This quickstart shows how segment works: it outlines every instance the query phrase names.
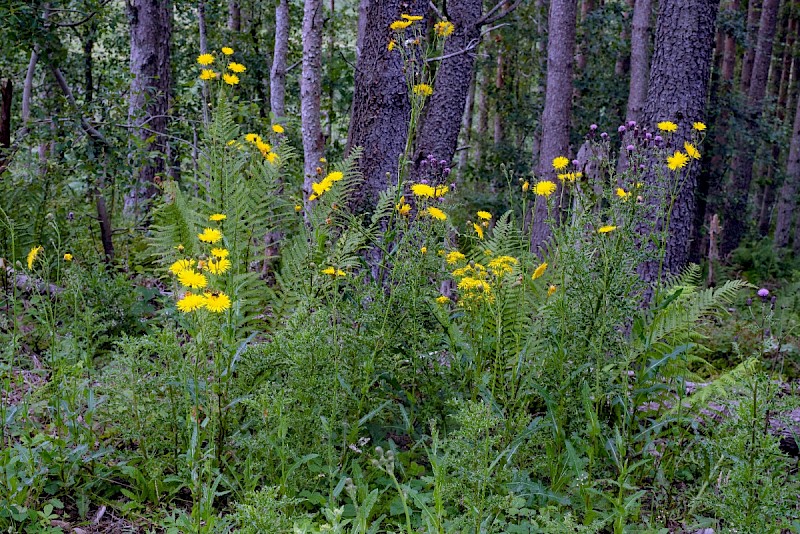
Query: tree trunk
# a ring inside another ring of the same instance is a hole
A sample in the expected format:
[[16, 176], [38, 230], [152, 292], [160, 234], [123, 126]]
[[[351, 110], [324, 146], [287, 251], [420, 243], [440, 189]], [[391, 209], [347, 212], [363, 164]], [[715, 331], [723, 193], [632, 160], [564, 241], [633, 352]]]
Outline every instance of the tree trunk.
[[[545, 101], [541, 122], [542, 132], [537, 175], [541, 178], [552, 178], [561, 187], [559, 180], [553, 178], [553, 170], [551, 164], [555, 157], [568, 155], [569, 145], [569, 130], [571, 111], [573, 64], [575, 45], [576, 0], [551, 0], [548, 23], [548, 52]], [[534, 208], [533, 228], [531, 234], [531, 246], [533, 250], [544, 247], [552, 234], [548, 221], [548, 209], [545, 197], [537, 197]], [[560, 190], [552, 196], [556, 199], [560, 198]], [[560, 211], [560, 206], [555, 205], [556, 212]]]
[[472, 135], [475, 95], [477, 83], [477, 74], [474, 70], [471, 77], [469, 90], [467, 96], [461, 130], [464, 148], [460, 151], [459, 156], [458, 170], [460, 175], [466, 170], [469, 161], [470, 145], [472, 139]]
[[[683, 147], [683, 140], [690, 138], [693, 121], [704, 121], [711, 65], [718, 0], [661, 0], [660, 4], [647, 100], [642, 122], [653, 131], [656, 123], [663, 120], [673, 120], [679, 124], [679, 130], [672, 135], [671, 142], [677, 147]], [[686, 265], [695, 218], [695, 191], [699, 166], [695, 164], [682, 171], [676, 172], [664, 169], [662, 178], [652, 171], [646, 178], [649, 191], [672, 191], [676, 184], [682, 184], [673, 203], [663, 265], [667, 273], [677, 273]], [[661, 275], [658, 261], [649, 261], [640, 266], [640, 275], [647, 281], [653, 282]], [[665, 214], [659, 212], [664, 199], [654, 194], [653, 216], [662, 219]], [[656, 232], [662, 228], [657, 220]], [[685, 58], [679, 62], [674, 58]], [[653, 164], [663, 165], [660, 161]]]
[[[576, 67], [578, 71], [585, 71], [587, 64], [587, 54], [586, 49], [588, 44], [588, 40], [584, 39], [584, 41], [579, 44], [576, 56]], [[584, 0], [581, 4], [581, 8], [580, 21], [582, 26], [586, 25], [589, 14], [596, 8], [595, 0]]]
[[489, 103], [486, 72], [483, 70], [476, 74], [476, 90], [478, 97], [478, 107], [476, 137], [475, 164], [477, 168], [481, 168], [483, 164], [484, 150], [488, 128]]
[[155, 185], [156, 177], [165, 170], [164, 152], [166, 139], [171, 74], [170, 65], [171, 7], [169, 1], [149, 0], [128, 0], [128, 11], [130, 26], [130, 65], [132, 77], [129, 106], [129, 120], [139, 138], [144, 141], [154, 136], [153, 140], [147, 144], [148, 150], [160, 154], [142, 165], [139, 171], [138, 182], [126, 204], [136, 206], [140, 199], [151, 199], [157, 192]]
[[[618, 76], [624, 76], [629, 71], [630, 65], [630, 56], [626, 56], [623, 54], [619, 54], [615, 66], [615, 74]], [[623, 28], [620, 34], [620, 41], [624, 42], [628, 41], [629, 28], [626, 22], [623, 23]], [[635, 7], [636, 0], [627, 0], [628, 7], [633, 11]], [[625, 18], [627, 19], [627, 13], [624, 13]]]
[[241, 32], [241, 8], [239, 2], [235, 0], [229, 0], [228, 5], [228, 20], [227, 25], [229, 30], [235, 32]]
[[[732, 84], [736, 63], [736, 38], [732, 31], [728, 31], [725, 36], [724, 43], [723, 61], [721, 77], [724, 82], [727, 82], [728, 85]], [[739, 8], [739, 0], [731, 0], [729, 4], [728, 11], [737, 12]]]
[[275, 23], [275, 42], [270, 81], [270, 104], [272, 114], [278, 119], [282, 118], [286, 115], [285, 104], [286, 76], [289, 34], [289, 11], [288, 0], [281, 0], [276, 8]]
[[87, 34], [85, 35], [83, 44], [84, 74], [84, 85], [85, 101], [87, 104], [92, 102], [94, 89], [93, 72], [93, 51], [95, 42], [97, 27], [96, 23], [92, 22], [87, 30]]
[[305, 0], [302, 32], [303, 50], [301, 79], [300, 83], [302, 135], [304, 154], [304, 193], [306, 199], [312, 193], [311, 185], [317, 178], [317, 169], [324, 151], [324, 143], [321, 126], [321, 111], [320, 104], [322, 88], [321, 83], [322, 23], [322, 0]]
[[626, 120], [638, 122], [641, 118], [647, 95], [647, 86], [649, 70], [649, 28], [651, 13], [651, 0], [636, 0], [633, 13], [631, 44], [629, 94], [626, 113]]
[[449, 19], [455, 26], [455, 31], [445, 42], [443, 55], [457, 54], [442, 61], [437, 70], [433, 86], [435, 91], [428, 100], [420, 130], [417, 134], [413, 176], [418, 176], [420, 171], [420, 162], [429, 155], [435, 156], [437, 160], [451, 162], [454, 156], [464, 115], [453, 114], [453, 110], [464, 110], [471, 84], [475, 59], [475, 53], [456, 53], [466, 48], [468, 44], [480, 37], [480, 28], [478, 24], [482, 14], [482, 0], [461, 0], [448, 4]]
[[[500, 96], [504, 94], [506, 82], [506, 74], [508, 59], [507, 55], [510, 51], [501, 36], [497, 36], [495, 41], [497, 53], [496, 61], [495, 82], [495, 111], [493, 119], [493, 138], [495, 147], [498, 147], [504, 141], [505, 135], [504, 119], [507, 111]], [[502, 10], [505, 14], [510, 8], [510, 0], [503, 0]]]
[[761, 7], [761, 0], [749, 0], [748, 4], [745, 53], [743, 58], [740, 85], [741, 91], [747, 95], [751, 82], [751, 76], [756, 49], [756, 44], [759, 21], [759, 11]]
[[[787, 162], [785, 181], [780, 191], [776, 212], [776, 224], [773, 241], [776, 248], [781, 248], [788, 245], [793, 215], [800, 209], [800, 199], [798, 195], [800, 188], [800, 98], [798, 104], [794, 120], [789, 154]], [[794, 248], [798, 248], [798, 239], [795, 238]]]
[[7, 166], [7, 161], [9, 156], [6, 152], [10, 149], [11, 143], [11, 111], [13, 96], [13, 86], [12, 82], [9, 78], [8, 80], [0, 81], [0, 176], [4, 172]]
[[360, 0], [359, 4], [358, 13], [357, 42], [356, 40], [356, 61], [361, 57], [366, 29], [367, 15], [367, 10], [371, 0]]
[[369, 2], [366, 13], [366, 23], [362, 52], [356, 67], [355, 86], [351, 117], [351, 122], [346, 152], [350, 152], [357, 147], [363, 147], [363, 153], [359, 165], [365, 183], [354, 202], [354, 208], [358, 211], [363, 211], [376, 200], [379, 193], [398, 179], [398, 164], [406, 146], [411, 109], [401, 55], [396, 50], [390, 51], [386, 48], [391, 37], [388, 29], [391, 23], [399, 17], [401, 13], [420, 14], [427, 12], [428, 2], [424, 0], [385, 0]]
[[732, 182], [726, 201], [722, 223], [724, 231], [721, 246], [721, 253], [725, 256], [734, 250], [740, 243], [747, 230], [747, 217], [743, 216], [747, 212], [749, 193], [752, 178], [756, 147], [751, 147], [752, 141], [758, 137], [758, 120], [761, 114], [766, 89], [777, 19], [779, 0], [764, 0], [759, 27], [758, 43], [752, 69], [747, 105], [747, 117], [748, 125], [739, 134], [734, 157], [731, 164]]

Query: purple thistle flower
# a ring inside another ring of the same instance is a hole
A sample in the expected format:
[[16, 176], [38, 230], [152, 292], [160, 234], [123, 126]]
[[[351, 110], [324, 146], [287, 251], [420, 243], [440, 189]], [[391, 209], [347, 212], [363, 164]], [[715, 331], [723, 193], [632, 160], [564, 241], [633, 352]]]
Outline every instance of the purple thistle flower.
[[626, 149], [629, 151], [633, 151], [635, 149], [634, 145], [627, 145]]
[[594, 131], [597, 130], [598, 126], [595, 124], [591, 124], [590, 126], [590, 130]]
[[757, 295], [763, 299], [766, 299], [769, 295], [770, 294], [769, 290], [765, 288], [762, 288], [758, 290]]
[[624, 125], [620, 125], [622, 126], [619, 126], [618, 131], [620, 133], [624, 133], [626, 131], [626, 127]]

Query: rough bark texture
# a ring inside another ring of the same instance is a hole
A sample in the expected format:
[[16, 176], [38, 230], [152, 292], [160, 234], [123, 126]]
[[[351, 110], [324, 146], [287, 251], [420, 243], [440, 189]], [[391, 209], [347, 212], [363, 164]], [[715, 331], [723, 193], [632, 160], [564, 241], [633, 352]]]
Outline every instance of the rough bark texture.
[[322, 0], [305, 0], [304, 6], [303, 29], [302, 33], [303, 41], [302, 73], [300, 82], [302, 135], [304, 154], [304, 191], [306, 199], [311, 193], [311, 185], [317, 178], [316, 170], [324, 150], [324, 143], [321, 126], [320, 105], [322, 86], [321, 58], [322, 50]]
[[289, 11], [288, 0], [281, 0], [276, 8], [275, 25], [275, 42], [270, 81], [270, 99], [271, 111], [276, 118], [280, 118], [285, 116], [285, 99], [287, 63], [289, 32]]
[[[413, 176], [418, 175], [420, 162], [429, 155], [434, 155], [437, 160], [451, 162], [455, 154], [463, 116], [453, 112], [457, 110], [464, 110], [470, 88], [476, 53], [472, 52], [458, 54], [443, 60], [437, 70], [433, 86], [435, 91], [426, 104], [425, 115], [416, 139], [416, 148], [413, 161], [414, 167]], [[480, 38], [480, 30], [478, 23], [482, 13], [482, 0], [457, 0], [448, 3], [449, 20], [455, 25], [455, 31], [445, 42], [443, 56], [459, 52]]]
[[362, 52], [366, 28], [367, 16], [367, 10], [371, 0], [360, 0], [359, 4], [358, 15], [357, 40], [356, 45], [356, 60], [358, 60]]
[[[135, 134], [144, 141], [154, 135], [154, 140], [147, 145], [149, 151], [163, 154], [165, 150], [170, 88], [170, 61], [171, 7], [169, 1], [151, 0], [131, 0], [127, 3], [130, 26], [130, 67], [132, 76], [129, 105], [129, 120], [134, 129]], [[154, 183], [157, 175], [165, 170], [165, 157], [157, 156], [150, 161], [143, 164], [139, 171], [138, 183], [131, 197], [135, 204], [141, 198], [151, 198], [157, 192]]]
[[626, 113], [626, 121], [640, 121], [647, 95], [647, 88], [649, 69], [649, 29], [651, 13], [651, 0], [636, 0], [633, 13], [631, 41], [629, 94]]
[[21, 107], [21, 117], [24, 127], [27, 128], [30, 117], [31, 103], [33, 88], [33, 80], [38, 59], [38, 54], [36, 50], [32, 50], [23, 87], [23, 91]]
[[788, 245], [793, 216], [800, 206], [798, 195], [800, 187], [800, 99], [798, 99], [798, 105], [795, 115], [789, 154], [787, 164], [785, 181], [780, 191], [776, 212], [776, 225], [774, 233], [774, 246], [779, 249]]
[[347, 147], [347, 153], [359, 146], [364, 150], [359, 166], [364, 178], [364, 184], [360, 195], [354, 202], [356, 210], [365, 210], [389, 184], [397, 181], [398, 164], [406, 146], [411, 109], [401, 56], [397, 50], [389, 52], [387, 45], [392, 36], [388, 26], [404, 12], [415, 15], [426, 13], [428, 2], [424, 0], [384, 0], [369, 2], [362, 52], [356, 67], [355, 78], [355, 87]]
[[748, 4], [747, 21], [747, 39], [745, 53], [743, 57], [741, 77], [740, 81], [741, 85], [741, 92], [748, 93], [751, 81], [751, 76], [756, 49], [756, 45], [759, 20], [759, 14], [761, 6], [761, 0], [750, 0]]
[[764, 0], [759, 26], [758, 43], [753, 64], [747, 104], [747, 127], [739, 133], [734, 157], [731, 164], [732, 180], [724, 210], [722, 224], [724, 230], [720, 253], [727, 255], [737, 247], [747, 230], [747, 212], [749, 193], [752, 178], [755, 148], [750, 146], [752, 139], [757, 138], [758, 122], [763, 106], [763, 102], [767, 87], [767, 82], [777, 21], [779, 0]]
[[[569, 145], [569, 130], [571, 111], [573, 64], [575, 41], [576, 0], [551, 0], [548, 23], [548, 52], [545, 101], [541, 122], [542, 132], [537, 176], [541, 178], [553, 178], [552, 160], [556, 157], [568, 155]], [[548, 208], [544, 197], [537, 197], [534, 209], [533, 227], [531, 234], [531, 245], [533, 250], [544, 246], [553, 233], [547, 222]], [[558, 190], [551, 198], [556, 199], [561, 198]], [[556, 204], [555, 209], [560, 209]]]
[[[670, 142], [679, 148], [690, 135], [693, 121], [704, 121], [713, 46], [718, 0], [662, 0], [660, 4], [647, 100], [642, 122], [653, 131], [658, 121], [671, 120], [679, 124], [679, 130], [671, 136]], [[689, 248], [695, 219], [695, 189], [700, 165], [694, 164], [681, 172], [663, 171], [664, 182], [653, 172], [647, 178], [650, 191], [663, 191], [662, 198], [682, 183], [672, 208], [669, 233], [665, 249], [664, 267], [667, 272], [675, 273], [680, 271], [688, 261]], [[640, 273], [645, 280], [654, 281], [658, 276], [659, 262], [647, 262], [640, 267]], [[653, 215], [660, 218], [658, 206], [654, 206]]]
[[[728, 31], [725, 36], [722, 69], [721, 77], [725, 82], [732, 83], [736, 64], [736, 37], [732, 31]], [[739, 0], [731, 0], [728, 7], [729, 10], [735, 12], [739, 9]]]
[[236, 32], [241, 32], [241, 8], [239, 2], [234, 0], [229, 0], [228, 5], [228, 21], [227, 25], [229, 30]]
[[11, 145], [11, 107], [13, 96], [13, 82], [9, 79], [0, 81], [0, 175], [5, 171], [7, 162], [7, 152]]

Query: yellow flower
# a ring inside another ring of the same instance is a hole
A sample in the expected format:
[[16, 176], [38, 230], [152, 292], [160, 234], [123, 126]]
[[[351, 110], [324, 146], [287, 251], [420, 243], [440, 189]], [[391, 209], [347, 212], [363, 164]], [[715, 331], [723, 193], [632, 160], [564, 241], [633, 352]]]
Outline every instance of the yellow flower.
[[429, 206], [426, 211], [431, 216], [436, 219], [440, 221], [444, 221], [447, 219], [447, 215], [441, 210], [435, 207]]
[[446, 259], [447, 264], [451, 265], [457, 263], [457, 262], [465, 259], [465, 255], [458, 251], [452, 251], [447, 254]]
[[488, 256], [492, 256], [493, 254], [493, 252], [491, 250], [487, 249], [484, 251], [484, 255]]
[[[302, 211], [302, 206], [298, 204], [296, 204], [294, 210], [295, 208], [295, 212], [300, 213], [298, 212]], [[313, 200], [311, 199], [310, 199], [308, 200]]]
[[212, 214], [209, 218], [210, 221], [218, 222], [227, 219], [226, 215], [218, 213], [214, 214]]
[[530, 187], [530, 183], [528, 181], [524, 181], [522, 185], [522, 190], [523, 192], [527, 192], [528, 191]]
[[427, 253], [427, 247], [423, 246], [424, 247], [421, 247], [420, 251], [423, 255]]
[[274, 152], [269, 152], [264, 156], [267, 161], [272, 164], [275, 164], [279, 158], [278, 154]]
[[534, 188], [534, 193], [540, 196], [548, 197], [553, 194], [556, 190], [556, 184], [548, 180], [538, 182]]
[[547, 262], [540, 264], [535, 270], [532, 276], [532, 280], [535, 280], [539, 278], [543, 275], [546, 270], [548, 266]]
[[170, 266], [169, 270], [172, 274], [177, 275], [186, 270], [191, 270], [195, 264], [194, 260], [183, 259], [175, 262]]
[[73, 259], [73, 255], [70, 253], [65, 253], [63, 256], [64, 261], [71, 262]]
[[701, 155], [697, 149], [694, 145], [688, 142], [684, 142], [684, 148], [687, 155], [694, 159], [700, 159]]
[[570, 172], [568, 173], [562, 173], [557, 175], [557, 178], [562, 181], [568, 181], [573, 182], [577, 179], [581, 178], [584, 175], [580, 172]]
[[547, 295], [549, 297], [553, 295], [557, 290], [557, 288], [556, 286], [551, 284], [548, 288]]
[[452, 22], [446, 21], [440, 21], [434, 25], [434, 29], [437, 35], [441, 37], [447, 37], [451, 35], [454, 31], [455, 27]]
[[184, 313], [189, 313], [205, 307], [206, 303], [206, 299], [201, 295], [197, 295], [187, 292], [182, 299], [177, 302], [177, 306], [178, 310]]
[[605, 234], [613, 231], [617, 229], [617, 226], [607, 225], [603, 225], [605, 226], [601, 226], [598, 230], [598, 233], [603, 234]]
[[209, 54], [203, 54], [197, 57], [197, 63], [203, 66], [207, 66], [211, 65], [214, 61], [214, 59], [213, 55]]
[[273, 133], [282, 134], [286, 131], [285, 130], [283, 126], [279, 124], [276, 124], [272, 126]]
[[204, 275], [193, 270], [184, 270], [177, 274], [178, 280], [183, 286], [193, 288], [203, 288], [207, 286], [207, 279]]
[[201, 71], [200, 78], [202, 80], [211, 80], [215, 79], [218, 75], [215, 71], [208, 69], [204, 69]]
[[220, 313], [230, 308], [231, 306], [231, 300], [224, 292], [205, 292], [205, 306], [211, 313]]
[[689, 160], [688, 156], [680, 151], [676, 151], [673, 155], [667, 158], [667, 164], [669, 169], [675, 171], [684, 168], [687, 164]]
[[433, 95], [433, 89], [430, 85], [426, 84], [418, 84], [412, 87], [413, 93], [419, 96], [427, 97]]
[[325, 178], [325, 180], [329, 180], [332, 182], [336, 182], [342, 180], [344, 176], [342, 172], [338, 171], [333, 171], [335, 172], [330, 172]]
[[449, 187], [446, 185], [440, 185], [435, 188], [434, 192], [434, 196], [438, 197], [442, 197], [449, 192]]
[[492, 214], [486, 211], [478, 211], [477, 214], [478, 217], [483, 220], [489, 220], [492, 218]]
[[662, 121], [657, 124], [658, 129], [662, 131], [671, 133], [677, 131], [677, 125], [670, 121]]
[[245, 135], [245, 140], [251, 143], [256, 144], [256, 143], [261, 142], [261, 137], [257, 134], [253, 133], [249, 133]]
[[246, 67], [243, 65], [235, 62], [231, 62], [228, 66], [228, 69], [235, 73], [242, 73], [246, 71]]
[[409, 21], [414, 22], [423, 20], [423, 16], [417, 16], [405, 14], [401, 14], [401, 18], [407, 21]]
[[390, 24], [390, 29], [394, 31], [399, 31], [404, 30], [412, 24], [412, 22], [411, 21], [403, 20], [396, 20]]
[[323, 275], [324, 274], [335, 277], [341, 277], [346, 276], [346, 273], [342, 270], [341, 269], [337, 269], [331, 266], [321, 271]]
[[211, 253], [214, 257], [219, 258], [226, 258], [229, 256], [229, 252], [227, 249], [223, 248], [211, 248]]
[[269, 143], [264, 142], [260, 139], [256, 140], [255, 144], [258, 150], [265, 156], [270, 152], [272, 147]]
[[240, 80], [239, 79], [235, 74], [224, 74], [223, 77], [224, 82], [228, 84], [233, 86], [238, 84]]
[[232, 48], [228, 47], [223, 47], [221, 50], [223, 54], [228, 55], [228, 56], [233, 54], [234, 52], [234, 50]]
[[693, 129], [700, 132], [705, 131], [707, 128], [706, 124], [702, 122], [694, 122], [693, 125]]
[[511, 256], [500, 256], [490, 261], [488, 265], [495, 275], [502, 276], [507, 273], [512, 273], [514, 265], [518, 264], [518, 260]]
[[432, 186], [425, 184], [415, 184], [410, 187], [412, 192], [415, 196], [426, 198], [435, 196], [435, 190]]
[[436, 298], [436, 302], [440, 305], [444, 305], [450, 302], [450, 301], [449, 297], [442, 295]]
[[400, 215], [407, 216], [411, 210], [411, 205], [407, 204], [397, 204], [396, 207]]
[[203, 242], [208, 243], [215, 244], [223, 238], [222, 234], [219, 230], [210, 228], [205, 228], [201, 234], [198, 234], [198, 239]]
[[483, 239], [484, 237], [484, 233], [483, 228], [479, 225], [475, 223], [473, 223], [473, 227], [479, 238], [479, 239]]
[[27, 256], [27, 265], [29, 270], [33, 269], [33, 265], [39, 255], [43, 250], [43, 246], [34, 246], [29, 252]]
[[393, 39], [388, 43], [387, 48], [389, 52], [393, 51], [397, 44], [396, 40]]
[[231, 267], [231, 261], [226, 258], [214, 258], [210, 259], [204, 269], [215, 275], [219, 275], [223, 274], [228, 271]]
[[623, 188], [619, 187], [617, 187], [615, 192], [616, 196], [624, 200], [626, 200], [631, 196], [631, 192], [630, 191], [626, 192]]
[[563, 170], [568, 166], [569, 162], [568, 158], [562, 156], [554, 158], [552, 165], [555, 170]]

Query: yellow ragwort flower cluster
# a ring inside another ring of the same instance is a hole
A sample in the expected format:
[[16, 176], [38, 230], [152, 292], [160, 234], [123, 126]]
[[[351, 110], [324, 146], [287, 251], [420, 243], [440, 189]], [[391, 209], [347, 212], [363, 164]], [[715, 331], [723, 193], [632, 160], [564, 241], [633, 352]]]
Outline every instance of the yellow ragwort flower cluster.
[[[199, 78], [204, 81], [210, 81], [218, 78], [221, 74], [210, 68], [215, 62], [214, 54], [209, 53], [205, 53], [197, 56], [197, 63], [203, 67], [200, 73]], [[227, 84], [232, 86], [240, 84], [240, 80], [237, 75], [246, 71], [246, 67], [240, 63], [234, 62], [229, 62], [226, 67], [230, 72], [226, 72], [222, 74], [222, 80]], [[221, 52], [226, 56], [230, 56], [234, 54], [234, 50], [229, 47], [222, 47]]]
[[[266, 160], [270, 163], [275, 164], [279, 158], [277, 153], [273, 151], [272, 146], [268, 143], [264, 141], [260, 135], [253, 133], [249, 133], [245, 135], [245, 141], [255, 146]], [[278, 132], [273, 125], [273, 130], [277, 133], [283, 133], [283, 128], [276, 124], [280, 129], [282, 131]]]
[[339, 171], [333, 171], [335, 172], [328, 173], [320, 182], [312, 183], [312, 188], [313, 192], [309, 197], [309, 201], [313, 201], [320, 197], [331, 189], [335, 183], [343, 179], [344, 177], [343, 173]]

